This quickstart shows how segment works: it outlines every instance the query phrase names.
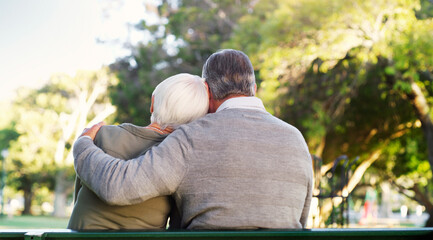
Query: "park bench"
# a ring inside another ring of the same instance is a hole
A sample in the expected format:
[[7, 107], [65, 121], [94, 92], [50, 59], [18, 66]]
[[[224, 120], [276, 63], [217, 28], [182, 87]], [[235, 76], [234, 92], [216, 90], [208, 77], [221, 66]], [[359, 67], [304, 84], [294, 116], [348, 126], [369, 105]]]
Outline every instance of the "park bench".
[[356, 240], [361, 239], [366, 240], [374, 240], [425, 239], [433, 240], [433, 228], [400, 228], [396, 229], [392, 228], [382, 229], [349, 229], [313, 229], [295, 230], [291, 229], [275, 230], [250, 230], [228, 231], [186, 231], [188, 230], [180, 231], [98, 231], [80, 232], [63, 229], [33, 229], [29, 230], [15, 229], [0, 230], [0, 239], [11, 239], [42, 240], [97, 239], [111, 240], [112, 239], [167, 239], [171, 240], [186, 239], [207, 239], [211, 240], [226, 239], [280, 239], [303, 240], [307, 239], [322, 240], [336, 239], [341, 240], [345, 239], [352, 240]]

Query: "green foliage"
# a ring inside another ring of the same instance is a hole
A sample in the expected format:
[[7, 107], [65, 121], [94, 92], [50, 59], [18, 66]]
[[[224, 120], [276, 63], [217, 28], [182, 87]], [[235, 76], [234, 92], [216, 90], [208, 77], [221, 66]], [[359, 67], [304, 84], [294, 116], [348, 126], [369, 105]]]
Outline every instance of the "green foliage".
[[10, 144], [10, 142], [16, 139], [20, 135], [15, 131], [15, 126], [16, 122], [13, 120], [14, 116], [12, 109], [12, 107], [8, 104], [10, 103], [2, 102], [0, 104], [0, 109], [4, 112], [9, 114], [4, 114], [0, 120], [0, 151], [4, 150], [9, 148]]
[[[246, 15], [240, 19], [232, 38], [223, 46], [237, 48], [246, 52], [251, 58], [260, 78], [259, 94], [268, 110], [284, 120], [297, 126], [305, 136], [311, 152], [320, 155], [324, 159], [330, 161], [343, 154], [350, 156], [360, 156], [362, 160], [368, 158], [373, 151], [381, 148], [382, 154], [373, 166], [384, 179], [413, 179], [409, 183], [432, 189], [432, 156], [427, 155], [427, 149], [433, 147], [432, 143], [425, 140], [429, 132], [421, 126], [420, 120], [427, 121], [422, 115], [426, 113], [432, 117], [430, 109], [433, 105], [433, 41], [432, 12], [432, 1], [397, 0], [358, 0], [352, 1], [336, 0], [313, 1], [309, 0], [291, 1], [259, 1], [254, 7], [251, 15]], [[420, 92], [416, 92], [415, 86], [420, 88]], [[425, 191], [426, 196], [430, 196], [429, 192]]]
[[[343, 121], [345, 113], [349, 107], [361, 107], [351, 103], [358, 95], [361, 87], [367, 83], [382, 86], [382, 81], [387, 87], [378, 92], [382, 100], [389, 101], [388, 95], [396, 92], [411, 92], [411, 87], [405, 76], [417, 80], [419, 72], [431, 72], [432, 38], [431, 19], [418, 20], [415, 15], [415, 11], [420, 9], [419, 2], [402, 0], [386, 1], [261, 1], [255, 7], [252, 15], [247, 15], [240, 19], [234, 35], [226, 46], [233, 46], [243, 49], [253, 59], [255, 67], [259, 70], [261, 81], [259, 94], [270, 111], [290, 122], [302, 127], [307, 136], [310, 147], [314, 148], [326, 134], [337, 129], [341, 132], [346, 132]], [[247, 37], [256, 35], [262, 38]], [[250, 27], [256, 23], [255, 29]], [[399, 97], [397, 93], [393, 98]]]
[[4, 128], [0, 130], [0, 149], [8, 149], [9, 147], [10, 142], [15, 140], [17, 139], [19, 135], [15, 130], [13, 126], [13, 125], [7, 128]]
[[107, 108], [108, 98], [104, 92], [110, 82], [117, 80], [109, 75], [104, 68], [97, 72], [79, 72], [73, 77], [61, 74], [53, 76], [47, 84], [39, 89], [21, 89], [13, 103], [9, 113], [10, 118], [8, 123], [0, 130], [0, 144], [9, 149], [9, 155], [6, 161], [6, 167], [8, 174], [8, 186], [18, 191], [23, 191], [26, 203], [25, 213], [30, 213], [30, 204], [36, 191], [42, 188], [53, 190], [56, 184], [56, 175], [60, 173], [71, 183], [74, 177], [74, 172], [71, 155], [71, 147], [73, 142], [80, 133], [87, 123]]
[[194, 0], [186, 0], [173, 5], [171, 1], [162, 1], [158, 8], [158, 12], [161, 23], [154, 25], [150, 25], [143, 21], [137, 27], [152, 36], [151, 40], [133, 47], [131, 55], [117, 61], [110, 66], [119, 78], [119, 82], [110, 87], [110, 95], [112, 102], [118, 108], [116, 122], [131, 122], [138, 125], [147, 125], [150, 121], [150, 103], [151, 95], [156, 85], [166, 78], [175, 74], [186, 72], [192, 74], [201, 75], [202, 65], [209, 55], [221, 48], [221, 44], [229, 39], [238, 18], [246, 13], [251, 1], [242, 0], [234, 2], [227, 0], [218, 2]]
[[433, 4], [431, 0], [421, 0], [420, 3], [421, 3], [421, 7], [416, 11], [416, 15], [418, 19], [423, 19], [432, 18], [433, 16]]
[[399, 138], [392, 140], [386, 150], [386, 154], [384, 154], [382, 161], [378, 162], [378, 169], [382, 169], [381, 174], [388, 175], [391, 173], [393, 178], [398, 178], [403, 177], [411, 180], [407, 183], [410, 187], [410, 183], [416, 183], [423, 187], [428, 186], [428, 179], [432, 179], [432, 175], [427, 157], [426, 145], [424, 143], [424, 137], [421, 129], [415, 127], [409, 133]]
[[[152, 36], [152, 40], [135, 47], [130, 57], [115, 62], [112, 67], [119, 77], [119, 83], [111, 88], [112, 101], [119, 109], [117, 121], [127, 121], [139, 124], [148, 124], [150, 97], [153, 88], [164, 78], [179, 72], [198, 74], [205, 59], [218, 48], [233, 48], [241, 50], [248, 54], [255, 68], [259, 88], [258, 94], [270, 112], [301, 129], [305, 136], [311, 151], [331, 160], [342, 154], [367, 157], [376, 149], [384, 149], [378, 165], [390, 162], [392, 157], [407, 163], [401, 172], [394, 168], [385, 168], [399, 176], [416, 171], [415, 165], [425, 167], [427, 145], [422, 139], [424, 134], [417, 122], [418, 117], [410, 97], [414, 82], [420, 87], [429, 105], [433, 104], [432, 72], [433, 62], [433, 47], [432, 6], [431, 1], [395, 0], [357, 0], [353, 1], [337, 0], [314, 1], [310, 0], [290, 1], [282, 0], [260, 1], [223, 1], [215, 2], [190, 0], [180, 2], [177, 8], [169, 1], [163, 1], [158, 8], [162, 24], [148, 25], [144, 20], [139, 27]], [[400, 148], [407, 148], [406, 154], [395, 154], [393, 148], [398, 142]], [[413, 141], [409, 141], [407, 136], [412, 136]], [[431, 179], [427, 173], [426, 179]]]
[[47, 97], [45, 93], [41, 93], [40, 98], [37, 91], [32, 91], [26, 90], [20, 93], [19, 97], [14, 104], [14, 109], [16, 118], [15, 130], [19, 137], [14, 141], [10, 142], [9, 155], [10, 162], [7, 163], [9, 175], [8, 173], [9, 180], [8, 185], [19, 190], [23, 190], [30, 187], [35, 183], [44, 185], [50, 183], [49, 176], [55, 170], [53, 164], [53, 158], [55, 151], [55, 147], [59, 136], [54, 127], [58, 117], [55, 111], [59, 104], [59, 100], [54, 102], [52, 108], [45, 109], [47, 103], [42, 99]]
[[[152, 25], [144, 20], [136, 26], [151, 39], [136, 46], [132, 46], [130, 55], [113, 63], [110, 67], [118, 79], [108, 77], [104, 84], [109, 85], [109, 95], [101, 94], [97, 100], [98, 104], [91, 108], [85, 120], [93, 119], [101, 107], [109, 101], [117, 107], [116, 122], [130, 122], [140, 125], [148, 125], [151, 94], [156, 85], [167, 77], [183, 72], [200, 75], [202, 66], [209, 55], [221, 48], [232, 48], [244, 51], [252, 59], [258, 85], [258, 96], [263, 100], [268, 111], [299, 128], [306, 138], [310, 151], [329, 161], [343, 154], [350, 156], [360, 156], [365, 159], [378, 149], [383, 150], [372, 171], [389, 180], [403, 179], [431, 190], [432, 167], [427, 159], [429, 146], [425, 139], [426, 133], [415, 103], [414, 86], [418, 86], [426, 103], [423, 107], [430, 116], [433, 103], [433, 5], [431, 0], [320, 0], [274, 0], [206, 1], [194, 0], [176, 1], [162, 0], [158, 8], [159, 23]], [[53, 174], [60, 169], [71, 169], [69, 164], [60, 165], [52, 158], [56, 153], [56, 145], [62, 134], [61, 126], [65, 125], [67, 117], [73, 115], [74, 108], [80, 104], [80, 94], [90, 94], [95, 82], [107, 73], [80, 73], [74, 78], [63, 75], [54, 76], [48, 85], [36, 91], [22, 90], [8, 119], [0, 123], [0, 147], [10, 149], [11, 183], [18, 189], [38, 181], [38, 187], [53, 189]], [[72, 137], [65, 140], [65, 159], [72, 144]]]

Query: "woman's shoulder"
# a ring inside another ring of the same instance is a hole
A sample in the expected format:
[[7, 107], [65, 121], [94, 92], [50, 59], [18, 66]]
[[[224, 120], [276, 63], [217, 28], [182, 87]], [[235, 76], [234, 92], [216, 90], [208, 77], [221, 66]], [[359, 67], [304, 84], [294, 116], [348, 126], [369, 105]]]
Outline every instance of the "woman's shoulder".
[[160, 134], [154, 131], [141, 126], [139, 126], [129, 123], [123, 123], [119, 125], [108, 125], [102, 126], [98, 133], [97, 137], [97, 139], [99, 134], [102, 139], [106, 138], [111, 139], [114, 137], [120, 137], [130, 139], [140, 138], [149, 139], [153, 139], [153, 138], [157, 139], [166, 137], [166, 135], [162, 134]]

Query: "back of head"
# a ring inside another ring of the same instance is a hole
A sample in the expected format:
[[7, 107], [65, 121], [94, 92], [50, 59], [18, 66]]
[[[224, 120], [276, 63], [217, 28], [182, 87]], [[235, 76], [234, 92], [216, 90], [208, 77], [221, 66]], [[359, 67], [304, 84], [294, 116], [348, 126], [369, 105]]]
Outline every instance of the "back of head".
[[204, 77], [215, 100], [221, 100], [231, 95], [236, 95], [255, 96], [255, 79], [253, 67], [247, 55], [240, 51], [229, 49], [224, 49], [213, 54], [209, 57], [203, 67], [202, 76]]
[[188, 123], [205, 115], [208, 111], [208, 105], [209, 105], [207, 89], [203, 78], [198, 76], [184, 73], [178, 74], [168, 78], [159, 84], [155, 89], [153, 93], [154, 99], [153, 111], [150, 122], [159, 124], [162, 128], [169, 127], [176, 128], [182, 124]]

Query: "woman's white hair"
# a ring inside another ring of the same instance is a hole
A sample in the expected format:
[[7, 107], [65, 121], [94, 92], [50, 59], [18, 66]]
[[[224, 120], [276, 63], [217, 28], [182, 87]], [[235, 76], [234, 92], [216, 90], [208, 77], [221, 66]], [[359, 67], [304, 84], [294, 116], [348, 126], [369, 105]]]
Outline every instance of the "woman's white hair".
[[150, 122], [159, 124], [162, 129], [168, 127], [177, 128], [179, 125], [188, 123], [203, 116], [208, 112], [209, 102], [207, 88], [204, 79], [198, 76], [185, 73], [181, 73], [168, 78], [161, 82], [155, 89], [153, 93], [154, 100], [153, 111]]

